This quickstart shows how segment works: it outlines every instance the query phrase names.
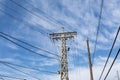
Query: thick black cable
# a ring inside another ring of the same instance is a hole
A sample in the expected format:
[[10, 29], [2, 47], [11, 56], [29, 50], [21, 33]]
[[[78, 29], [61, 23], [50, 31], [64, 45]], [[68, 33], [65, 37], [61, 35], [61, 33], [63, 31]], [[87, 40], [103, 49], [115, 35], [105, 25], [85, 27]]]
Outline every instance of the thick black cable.
[[118, 56], [120, 52], [120, 47], [111, 65], [104, 79], [105, 80], [106, 80], [106, 79], [110, 72]]
[[31, 77], [38, 80], [42, 80], [30, 74], [20, 70], [7, 64], [3, 63], [1, 63], [8, 67], [19, 72]]
[[[0, 74], [0, 77], [5, 77], [14, 79], [23, 80], [28, 80], [26, 79], [25, 79], [14, 77], [6, 75]], [[1, 78], [0, 79], [4, 80], [5, 79]]]
[[16, 64], [10, 63], [11, 62], [1, 61], [0, 59], [0, 63], [3, 63], [11, 65], [16, 66], [27, 69], [30, 69], [35, 71], [44, 72], [55, 74], [59, 74], [56, 72], [55, 72], [43, 70], [38, 69], [29, 67]]
[[93, 55], [92, 58], [92, 66], [94, 63], [94, 59], [96, 51], [96, 49], [98, 38], [100, 26], [101, 22], [102, 14], [103, 10], [104, 0], [101, 0], [101, 4], [99, 17], [97, 29], [96, 38], [95, 42]]
[[59, 60], [58, 58], [55, 58], [44, 55], [34, 51], [21, 45], [6, 37], [0, 34], [1, 37], [9, 41], [22, 48], [28, 51], [36, 54], [46, 58], [54, 59]]
[[35, 46], [31, 44], [21, 40], [7, 34], [2, 32], [0, 32], [0, 34], [2, 34], [13, 39], [23, 43], [29, 46], [40, 50], [50, 54], [55, 56], [59, 57], [59, 55], [53, 53], [43, 49]]
[[120, 30], [120, 27], [119, 27], [116, 35], [113, 43], [111, 48], [107, 59], [104, 66], [100, 76], [99, 79], [100, 80], [101, 80], [103, 74], [107, 64], [111, 54], [116, 41]]

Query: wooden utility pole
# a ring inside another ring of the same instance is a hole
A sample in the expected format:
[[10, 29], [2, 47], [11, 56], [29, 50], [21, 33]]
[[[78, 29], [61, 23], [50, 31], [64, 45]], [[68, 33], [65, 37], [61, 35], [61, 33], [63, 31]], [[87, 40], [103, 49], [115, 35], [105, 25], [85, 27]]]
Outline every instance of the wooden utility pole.
[[118, 80], [120, 80], [119, 73], [117, 70], [117, 76]]
[[90, 52], [89, 44], [89, 40], [87, 38], [87, 44], [88, 56], [89, 65], [90, 71], [90, 80], [93, 80], [93, 76], [92, 67], [91, 59]]
[[50, 34], [50, 37], [54, 40], [58, 41], [59, 39], [61, 42], [61, 48], [60, 61], [60, 80], [69, 80], [68, 75], [68, 65], [67, 56], [67, 52], [66, 48], [68, 48], [66, 46], [67, 42], [65, 42], [69, 39], [73, 39], [75, 34], [76, 36], [77, 34], [77, 32], [64, 32], [64, 28], [63, 27], [63, 32], [61, 33], [56, 33]]

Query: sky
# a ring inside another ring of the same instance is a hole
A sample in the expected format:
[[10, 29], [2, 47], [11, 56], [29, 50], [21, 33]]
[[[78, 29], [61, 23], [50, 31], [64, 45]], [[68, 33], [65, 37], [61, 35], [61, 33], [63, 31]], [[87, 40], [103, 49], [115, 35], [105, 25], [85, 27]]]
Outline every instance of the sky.
[[[74, 40], [68, 40], [67, 43], [67, 47], [70, 47], [70, 51], [67, 51], [68, 58], [69, 80], [90, 80], [89, 68], [88, 61], [86, 41], [88, 37], [90, 44], [91, 57], [93, 61], [93, 56], [95, 44], [97, 30], [98, 26], [100, 11], [101, 1], [103, 0], [0, 0], [0, 32], [2, 32], [9, 35], [28, 43], [40, 48], [46, 50], [55, 54], [60, 55], [60, 41], [57, 41], [53, 42], [49, 35], [49, 34], [54, 33], [58, 33], [62, 31], [62, 27], [64, 27], [64, 31], [67, 32], [77, 31], [77, 36], [74, 37]], [[104, 65], [113, 42], [120, 24], [120, 0], [104, 0], [103, 7], [103, 8], [99, 30], [98, 39], [96, 47], [96, 50], [94, 58], [93, 69], [94, 80], [98, 80]], [[24, 66], [26, 66], [42, 70], [57, 72], [60, 70], [59, 64], [60, 66], [60, 64], [58, 60], [56, 60], [57, 57], [48, 53], [45, 52], [38, 49], [33, 48], [15, 40], [15, 42], [20, 44], [40, 54], [48, 56], [54, 58], [47, 58], [31, 52], [24, 49], [16, 45], [5, 39], [0, 36], [0, 61], [4, 61]], [[11, 67], [15, 67], [17, 69], [36, 77], [40, 80], [57, 80], [61, 79], [59, 74], [54, 74], [46, 72], [41, 72], [14, 66]], [[24, 78], [28, 80], [39, 80], [12, 69], [4, 64], [0, 63], [0, 74], [2, 74], [16, 77], [20, 78]], [[103, 80], [113, 60], [115, 55], [120, 47], [120, 32], [119, 34], [114, 47], [110, 58], [105, 70], [105, 72], [102, 77], [101, 80]], [[119, 55], [110, 73], [107, 78], [107, 80], [117, 80], [117, 71], [120, 72], [120, 55]], [[7, 80], [15, 80], [17, 79], [13, 79], [1, 77]]]

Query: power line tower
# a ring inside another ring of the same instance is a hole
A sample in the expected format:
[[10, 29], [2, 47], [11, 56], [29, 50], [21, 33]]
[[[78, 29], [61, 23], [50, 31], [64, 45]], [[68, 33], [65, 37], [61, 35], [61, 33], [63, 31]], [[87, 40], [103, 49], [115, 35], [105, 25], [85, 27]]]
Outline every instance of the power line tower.
[[66, 46], [68, 38], [69, 39], [74, 39], [74, 36], [77, 35], [77, 32], [64, 32], [64, 28], [63, 27], [63, 32], [61, 33], [56, 33], [50, 34], [50, 37], [54, 40], [59, 41], [57, 40], [61, 41], [61, 47], [60, 60], [60, 80], [69, 80], [68, 75], [68, 66], [67, 53], [67, 49], [66, 51], [67, 47]]

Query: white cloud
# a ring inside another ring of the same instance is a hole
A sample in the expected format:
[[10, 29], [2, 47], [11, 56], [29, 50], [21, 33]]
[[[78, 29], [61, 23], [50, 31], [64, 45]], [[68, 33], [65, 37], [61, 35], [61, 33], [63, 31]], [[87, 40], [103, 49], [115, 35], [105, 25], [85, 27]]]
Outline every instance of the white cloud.
[[[36, 1], [32, 0], [32, 4], [38, 7], [48, 15], [50, 16], [49, 18], [47, 18], [43, 15], [39, 14], [39, 12], [33, 10], [35, 13], [36, 14], [40, 16], [41, 18], [25, 13], [26, 15], [27, 16], [23, 19], [26, 20], [27, 20], [32, 27], [38, 29], [38, 30], [41, 29], [41, 32], [46, 33], [43, 31], [46, 31], [47, 33], [48, 30], [53, 31], [57, 29], [59, 27], [57, 26], [64, 27], [71, 31], [73, 31], [73, 30], [78, 32], [78, 35], [76, 39], [75, 38], [75, 43], [72, 47], [78, 48], [79, 52], [78, 50], [77, 54], [75, 50], [71, 51], [70, 56], [70, 70], [69, 72], [70, 80], [81, 80], [79, 79], [85, 80], [89, 80], [89, 68], [85, 66], [87, 66], [87, 64], [84, 66], [82, 65], [78, 67], [77, 65], [77, 67], [73, 65], [73, 57], [72, 53], [76, 53], [76, 55], [82, 56], [84, 61], [79, 62], [82, 63], [87, 62], [87, 58], [83, 55], [87, 52], [86, 42], [87, 36], [90, 40], [90, 45], [91, 53], [93, 53], [94, 45], [96, 34], [97, 27], [98, 21], [98, 15], [100, 8], [100, 0], [94, 1], [96, 0], [91, 1], [87, 0], [82, 1], [84, 0], [70, 1], [71, 0], [54, 1], [56, 2], [47, 0], [45, 1]], [[120, 23], [120, 18], [119, 14], [120, 14], [119, 4], [119, 0], [106, 0], [104, 3], [102, 18], [98, 39], [97, 50], [101, 50], [101, 51], [110, 49], [112, 43], [116, 33], [118, 26]], [[46, 36], [38, 33], [37, 32], [33, 32], [24, 25], [18, 27], [19, 30], [15, 31], [13, 31], [18, 38], [18, 36], [16, 35], [21, 34], [20, 39], [27, 40], [32, 43], [40, 46], [44, 49], [48, 49], [48, 51], [54, 50], [53, 49], [53, 47], [51, 47], [50, 42]], [[48, 60], [41, 58], [36, 57], [34, 58], [30, 58], [27, 60], [31, 60], [33, 65], [44, 66], [52, 66], [60, 64], [57, 61], [53, 60]], [[95, 59], [96, 63], [93, 68], [95, 80], [97, 80], [100, 75], [101, 70], [106, 59], [107, 58], [101, 57], [97, 58], [99, 59]], [[59, 77], [60, 76], [54, 75], [42, 75], [44, 80], [57, 80]], [[114, 66], [111, 73], [108, 78], [112, 79], [115, 77], [111, 75], [114, 75], [116, 70], [119, 69], [119, 63], [117, 62]], [[63, 26], [61, 25], [60, 24], [58, 25], [53, 21], [51, 21], [51, 18], [50, 17], [56, 18], [55, 19], [58, 21], [62, 22]], [[115, 47], [119, 47], [120, 40], [120, 36], [119, 36], [116, 44], [118, 45]], [[17, 49], [17, 47], [13, 45], [10, 44], [9, 47], [11, 47], [13, 49]], [[5, 59], [5, 61], [9, 61], [13, 62], [17, 60], [9, 59]], [[27, 8], [29, 8], [32, 10], [30, 6], [27, 6]], [[27, 58], [26, 57], [23, 56], [23, 59]], [[37, 62], [42, 62], [40, 63], [35, 63]], [[112, 60], [114, 59], [110, 59], [110, 61]], [[57, 6], [58, 4], [59, 6], [59, 7]], [[38, 26], [41, 25], [43, 26]], [[41, 6], [42, 4], [42, 8]]]
[[18, 49], [16, 45], [9, 43], [8, 42], [8, 47], [10, 47], [12, 49], [17, 50]]
[[[29, 21], [28, 21], [31, 25], [38, 26], [38, 28], [44, 27], [43, 28], [51, 30], [55, 29], [55, 25], [56, 26], [53, 22], [51, 24], [50, 21], [46, 19], [42, 16], [41, 19], [37, 17], [33, 16], [29, 17], [29, 15], [27, 19], [29, 19]], [[40, 14], [36, 13], [34, 13], [38, 15]]]
[[[0, 16], [1, 16], [5, 13], [3, 13], [5, 6], [4, 6], [1, 4], [0, 5]], [[0, 3], [4, 3], [3, 4], [6, 2], [4, 0], [0, 0]]]
[[3, 58], [5, 59], [0, 59], [0, 61], [7, 61], [14, 62], [16, 60], [9, 58]]
[[[89, 67], [82, 67], [82, 65], [78, 67], [73, 67], [73, 69], [71, 70], [69, 70], [69, 80], [81, 80], [79, 79], [86, 80], [90, 80], [89, 69]], [[94, 78], [95, 80], [99, 80], [98, 79], [100, 75], [101, 71], [103, 68], [104, 62], [105, 64], [106, 57], [98, 57], [100, 58], [96, 58], [96, 62], [94, 63], [97, 63], [93, 66], [93, 70]], [[112, 69], [110, 73], [107, 78], [108, 79], [114, 79], [117, 74], [116, 73], [117, 70], [119, 70], [119, 65], [120, 67], [119, 60], [117, 60]], [[107, 66], [104, 74], [103, 77], [103, 79], [107, 71], [108, 70], [111, 63], [113, 59], [114, 58], [110, 58], [110, 60]], [[54, 76], [50, 76], [53, 78], [47, 78], [50, 80], [55, 79], [55, 80], [59, 79]]]
[[[97, 28], [98, 20], [98, 16], [100, 8], [100, 1], [87, 1], [89, 0], [81, 1], [71, 1], [68, 0], [64, 1], [54, 1], [56, 2], [48, 1], [45, 6], [44, 3], [46, 2], [42, 1], [37, 1], [39, 2], [34, 1], [33, 0], [33, 5], [35, 4], [36, 7], [40, 7], [39, 3], [43, 6], [42, 7], [40, 10], [46, 13], [47, 14], [42, 15], [42, 13], [39, 14], [39, 12], [33, 11], [42, 18], [41, 19], [35, 16], [28, 17], [31, 16], [27, 14], [26, 16], [29, 23], [34, 25], [37, 26], [42, 25], [42, 27], [38, 27], [38, 28], [42, 28], [53, 31], [59, 27], [56, 27], [57, 24], [55, 22], [51, 21], [51, 19], [50, 17], [52, 17], [59, 21], [63, 21], [66, 23], [62, 23], [66, 26], [64, 27], [71, 29], [69, 30], [73, 30], [78, 31], [78, 38], [80, 35], [79, 42], [77, 42], [83, 46], [81, 47], [80, 45], [80, 50], [84, 50], [84, 52], [86, 48], [86, 44], [85, 40], [86, 40], [88, 36], [90, 40], [93, 41], [95, 41], [96, 32]], [[117, 13], [119, 13], [119, 9], [117, 8], [118, 6], [117, 1], [119, 0], [114, 0], [116, 1], [108, 1], [110, 2], [105, 1], [104, 4], [102, 18], [102, 22], [100, 23], [108, 25], [108, 27], [114, 25], [112, 26], [119, 26], [114, 23], [117, 22], [118, 22], [120, 18], [118, 17], [116, 18], [114, 14]], [[103, 36], [106, 34], [102, 34], [102, 32], [101, 31], [107, 29], [103, 27], [105, 26], [99, 26], [102, 27], [100, 31], [99, 32], [100, 33], [98, 37], [98, 43], [102, 43], [101, 45], [97, 44], [98, 47], [97, 48], [101, 50], [102, 50], [105, 45], [109, 46], [109, 44], [113, 41], [108, 38], [110, 37]], [[92, 42], [90, 46], [91, 46], [91, 50], [93, 51], [94, 45], [94, 43]], [[116, 32], [109, 32], [106, 30], [107, 31], [109, 35], [110, 33], [114, 34]], [[49, 17], [50, 18], [47, 18], [43, 15], [49, 15]], [[110, 16], [112, 19], [109, 19], [109, 16], [109, 15], [113, 14], [113, 16]], [[111, 20], [113, 19], [117, 19], [118, 20], [113, 22], [113, 21]], [[66, 24], [68, 24], [72, 26], [76, 26], [74, 27], [68, 28], [71, 27]], [[58, 6], [56, 5], [60, 5], [60, 11], [58, 7]], [[111, 13], [108, 13], [108, 11], [111, 11]], [[55, 11], [54, 8], [55, 7], [57, 7], [58, 9], [55, 8]], [[94, 4], [95, 2], [95, 5], [90, 5], [93, 4]], [[29, 6], [28, 6], [29, 8], [31, 7]], [[48, 10], [49, 14], [47, 12]], [[61, 13], [58, 12], [61, 11]], [[116, 30], [117, 27], [115, 27]], [[80, 4], [82, 5], [77, 5]], [[114, 37], [113, 35], [112, 38]], [[106, 49], [108, 49], [107, 47]], [[51, 5], [52, 4], [54, 5]], [[116, 5], [113, 5], [114, 4]], [[54, 24], [51, 24], [52, 23]], [[40, 25], [37, 25], [38, 24]]]

